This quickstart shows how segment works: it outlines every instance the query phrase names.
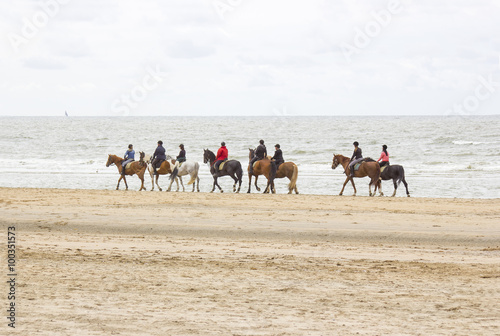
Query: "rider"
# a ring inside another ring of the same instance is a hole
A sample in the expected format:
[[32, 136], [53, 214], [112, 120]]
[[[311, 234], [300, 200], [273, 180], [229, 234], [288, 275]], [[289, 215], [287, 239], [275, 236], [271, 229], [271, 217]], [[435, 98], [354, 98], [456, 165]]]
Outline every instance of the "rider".
[[355, 164], [363, 160], [362, 152], [361, 148], [357, 147], [359, 146], [359, 144], [356, 140], [353, 144], [355, 148], [349, 164], [350, 173], [351, 177], [354, 177], [354, 168]]
[[134, 161], [135, 153], [135, 152], [133, 149], [133, 145], [131, 144], [130, 143], [126, 152], [125, 151], [124, 159], [122, 162], [122, 169], [121, 174], [124, 175], [125, 175], [125, 168], [127, 164], [133, 161]]
[[177, 160], [180, 164], [181, 163], [186, 161], [186, 152], [183, 144], [180, 144], [179, 146], [180, 150], [179, 154], [176, 158], [176, 162]]
[[226, 147], [225, 142], [221, 142], [221, 147], [218, 149], [216, 157], [216, 161], [214, 165], [215, 170], [218, 171], [219, 167], [219, 166], [223, 161], [227, 160], [228, 156], [228, 150]]
[[388, 165], [389, 165], [389, 155], [387, 151], [387, 145], [384, 144], [382, 147], [383, 150], [382, 150], [380, 158], [376, 161], [379, 162], [380, 167], [382, 167]]
[[272, 160], [276, 160], [275, 161], [277, 168], [284, 162], [282, 151], [279, 144], [276, 144], [275, 147], [275, 152], [273, 158], [272, 156]]
[[162, 147], [163, 143], [160, 139], [157, 144], [159, 144], [158, 145], [153, 155], [152, 164], [154, 175], [157, 175], [156, 167], [157, 165], [161, 165], [162, 162], [166, 160], [165, 148], [163, 146]]
[[264, 144], [264, 140], [260, 140], [258, 145], [254, 153], [254, 157], [252, 159], [249, 164], [249, 174], [252, 175], [253, 173], [253, 164], [257, 161], [263, 159], [267, 156], [267, 150]]

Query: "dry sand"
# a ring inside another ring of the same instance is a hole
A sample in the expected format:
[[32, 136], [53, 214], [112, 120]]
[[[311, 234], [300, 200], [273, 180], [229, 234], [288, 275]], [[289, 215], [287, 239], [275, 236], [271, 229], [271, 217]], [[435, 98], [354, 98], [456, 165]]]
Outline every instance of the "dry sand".
[[[16, 226], [17, 252], [16, 332], [20, 335], [500, 335], [500, 200], [443, 199], [293, 195], [180, 193], [127, 191], [0, 188], [0, 221], [5, 250], [8, 226]], [[7, 315], [6, 252], [2, 252], [2, 311]], [[0, 334], [12, 331], [3, 316]]]

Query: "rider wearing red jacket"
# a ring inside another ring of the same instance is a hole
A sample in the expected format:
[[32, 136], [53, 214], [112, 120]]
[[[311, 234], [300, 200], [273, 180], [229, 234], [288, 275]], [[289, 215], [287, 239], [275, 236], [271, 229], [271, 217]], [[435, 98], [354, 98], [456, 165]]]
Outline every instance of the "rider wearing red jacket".
[[228, 150], [225, 145], [225, 142], [223, 142], [222, 141], [221, 146], [218, 150], [216, 157], [216, 161], [214, 166], [216, 170], [218, 170], [219, 166], [223, 161], [227, 160], [228, 156]]

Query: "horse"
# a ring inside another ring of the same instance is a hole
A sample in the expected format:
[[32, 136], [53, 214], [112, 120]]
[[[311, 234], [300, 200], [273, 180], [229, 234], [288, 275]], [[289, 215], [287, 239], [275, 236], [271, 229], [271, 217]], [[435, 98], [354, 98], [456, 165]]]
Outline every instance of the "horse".
[[[159, 168], [157, 168], [157, 175], [154, 174], [154, 170], [151, 164], [151, 157], [150, 153], [145, 155], [145, 160], [148, 165], [148, 169], [152, 182], [152, 187], [151, 191], [153, 191], [155, 182], [160, 192], [163, 189], [159, 186], [158, 181], [160, 175], [172, 174], [175, 163], [175, 160], [169, 155], [166, 156], [166, 160], [161, 163]], [[178, 179], [180, 179], [182, 187], [184, 188], [181, 177], [175, 178], [177, 186], [177, 192], [179, 189], [179, 183]], [[171, 182], [169, 187], [167, 191], [171, 191], [170, 190], [172, 183]], [[156, 180], [155, 178], [156, 175]]]
[[408, 189], [408, 185], [405, 179], [405, 174], [403, 166], [399, 165], [389, 165], [381, 171], [380, 178], [378, 184], [380, 192], [380, 196], [384, 196], [381, 190], [381, 180], [393, 180], [394, 187], [394, 191], [391, 197], [393, 197], [396, 195], [397, 189], [400, 183], [403, 182], [404, 186], [405, 186], [406, 190], [407, 197], [411, 197]]
[[181, 164], [177, 161], [174, 166], [173, 172], [170, 177], [170, 183], [169, 187], [167, 191], [170, 191], [171, 186], [173, 182], [173, 180], [179, 177], [184, 192], [185, 191], [181, 176], [187, 175], [189, 174], [191, 178], [187, 185], [193, 184], [192, 192], [196, 191], [195, 190], [195, 185], [197, 186], [197, 190], [199, 193], [199, 183], [200, 179], [198, 176], [199, 166], [198, 162], [192, 161], [186, 161]]
[[[377, 189], [380, 175], [380, 167], [378, 163], [371, 159], [367, 158], [367, 161], [362, 162], [359, 170], [355, 171], [354, 177], [364, 177], [368, 176], [371, 180], [369, 184], [369, 195], [374, 196]], [[342, 195], [345, 187], [348, 181], [350, 180], [354, 190], [353, 196], [356, 196], [357, 191], [353, 179], [350, 174], [350, 167], [349, 169], [350, 158], [344, 156], [339, 154], [334, 154], [332, 165], [332, 169], [335, 169], [339, 164], [343, 166], [345, 173], [347, 177], [339, 194]], [[376, 186], [373, 194], [371, 188], [372, 185]]]
[[[270, 192], [275, 193], [274, 183], [274, 179], [276, 176], [277, 171], [276, 162], [272, 161], [267, 157], [259, 160], [254, 163], [253, 172], [254, 173], [250, 174], [250, 164], [248, 165], [249, 187], [247, 193], [251, 193], [251, 186], [252, 176], [255, 176], [255, 186], [258, 192], [260, 189], [257, 184], [258, 176], [263, 174], [267, 178], [268, 182], [264, 193], [268, 193]], [[253, 149], [249, 149], [249, 163], [253, 159], [255, 155], [254, 156], [255, 150]]]
[[144, 181], [144, 174], [147, 167], [147, 163], [143, 160], [145, 155], [144, 152], [140, 152], [140, 160], [132, 162], [128, 168], [125, 168], [125, 175], [122, 176], [122, 168], [123, 170], [121, 163], [125, 160], [115, 155], [109, 154], [107, 162], [105, 167], [109, 167], [111, 164], [115, 164], [117, 166], [120, 177], [117, 184], [116, 190], [119, 190], [119, 186], [122, 179], [124, 180], [126, 186], [126, 190], [128, 190], [127, 182], [125, 176], [126, 175], [132, 175], [136, 174], [141, 181], [141, 187], [138, 191], [145, 190]]
[[[215, 186], [217, 186], [222, 194], [223, 191], [217, 182], [218, 177], [228, 175], [232, 177], [234, 181], [233, 192], [239, 193], [241, 187], [243, 171], [240, 162], [236, 160], [229, 160], [224, 162], [224, 166], [222, 170], [216, 171], [214, 165], [216, 156], [213, 152], [208, 149], [204, 149], [204, 162], [206, 165], [207, 161], [210, 165], [210, 171], [214, 179], [213, 189], [211, 191], [212, 193], [215, 189]], [[236, 188], [238, 182], [239, 183], [237, 191]]]

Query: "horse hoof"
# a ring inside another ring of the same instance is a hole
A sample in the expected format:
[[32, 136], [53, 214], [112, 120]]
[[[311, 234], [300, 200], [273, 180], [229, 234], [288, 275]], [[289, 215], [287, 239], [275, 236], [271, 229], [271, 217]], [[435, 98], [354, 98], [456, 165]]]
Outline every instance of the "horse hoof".
[[220, 190], [221, 193], [223, 193], [223, 190]]

